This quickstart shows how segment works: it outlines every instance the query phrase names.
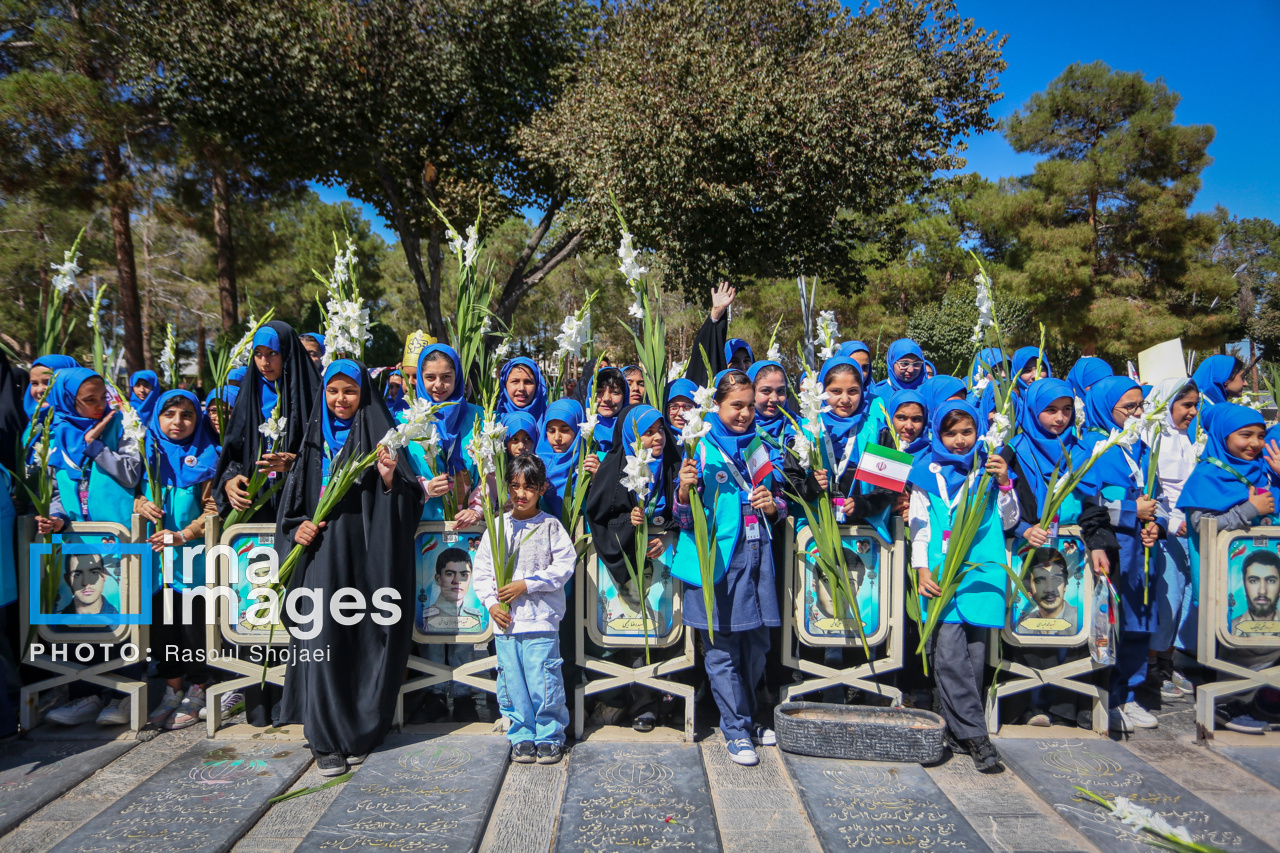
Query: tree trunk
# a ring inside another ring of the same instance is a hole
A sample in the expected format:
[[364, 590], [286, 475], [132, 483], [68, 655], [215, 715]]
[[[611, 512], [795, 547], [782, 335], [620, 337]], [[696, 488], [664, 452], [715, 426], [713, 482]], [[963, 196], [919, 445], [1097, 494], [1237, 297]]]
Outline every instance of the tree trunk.
[[203, 384], [208, 369], [207, 360], [206, 342], [207, 332], [203, 315], [198, 315], [198, 322], [196, 334], [196, 376], [194, 386], [203, 389]]
[[214, 156], [212, 163], [213, 220], [216, 239], [216, 259], [222, 330], [228, 333], [238, 324], [238, 295], [234, 264], [235, 259], [230, 216], [230, 196], [226, 172], [221, 160]]
[[145, 362], [142, 335], [142, 328], [134, 251], [131, 228], [129, 190], [124, 181], [125, 169], [118, 146], [112, 142], [102, 146], [102, 159], [107, 199], [113, 232], [121, 319], [123, 328], [123, 349], [127, 367], [130, 372], [142, 369]]
[[142, 344], [146, 369], [156, 370], [156, 362], [152, 345], [153, 317], [153, 296], [152, 287], [144, 286], [143, 290], [142, 327]]

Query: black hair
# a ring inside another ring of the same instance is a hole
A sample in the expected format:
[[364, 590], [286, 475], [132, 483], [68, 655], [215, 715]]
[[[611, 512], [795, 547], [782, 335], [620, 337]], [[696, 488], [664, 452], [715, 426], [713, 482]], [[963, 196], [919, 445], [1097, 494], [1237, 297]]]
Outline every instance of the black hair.
[[1229, 376], [1227, 381], [1231, 381], [1244, 372], [1246, 368], [1246, 364], [1242, 361], [1240, 357], [1234, 355], [1232, 356], [1234, 363], [1233, 368]]
[[529, 376], [532, 379], [536, 382], [536, 376], [532, 367], [527, 364], [520, 364], [516, 365], [513, 365], [508, 372], [508, 379], [510, 376], [512, 371], [519, 369], [524, 370]]
[[717, 383], [714, 396], [715, 402], [720, 403], [733, 391], [741, 387], [751, 387], [754, 392], [754, 383], [744, 371], [734, 369], [726, 372]]
[[629, 366], [624, 372], [624, 376], [629, 376], [634, 373], [640, 375], [643, 379], [643, 371], [640, 367], [636, 366]]
[[864, 383], [864, 377], [861, 370], [857, 367], [856, 364], [838, 364], [834, 366], [827, 372], [825, 384], [829, 383], [832, 378], [847, 374], [852, 376], [856, 379], [861, 389]]
[[758, 381], [767, 374], [778, 373], [783, 376], [785, 381], [786, 375], [784, 368], [775, 364], [769, 364], [760, 368], [757, 372], [756, 377], [756, 381]]
[[864, 581], [867, 570], [865, 564], [859, 555], [853, 550], [847, 547], [843, 547], [843, 553], [847, 568], [849, 572], [850, 580], [856, 590], [861, 587]]
[[1069, 574], [1066, 558], [1058, 549], [1046, 547], [1037, 547], [1031, 553], [1026, 577], [1030, 577], [1032, 571], [1037, 568], [1050, 569], [1060, 568], [1065, 579]]
[[512, 485], [518, 477], [523, 477], [525, 487], [537, 490], [542, 488], [547, 482], [546, 468], [542, 460], [531, 453], [525, 453], [512, 459], [507, 465], [506, 482], [508, 486]]
[[622, 395], [628, 394], [628, 389], [622, 371], [616, 368], [610, 367], [601, 370], [597, 375], [594, 392], [597, 400], [601, 394], [606, 389]]
[[453, 360], [444, 350], [433, 350], [423, 359], [422, 364], [426, 364], [438, 361], [444, 361], [449, 363], [452, 368]]
[[949, 412], [943, 418], [939, 426], [939, 433], [946, 432], [961, 423], [961, 421], [968, 421], [974, 425], [975, 430], [977, 426], [972, 416], [968, 413], [957, 409]]
[[1244, 560], [1242, 566], [1242, 574], [1246, 572], [1250, 566], [1258, 564], [1280, 570], [1280, 556], [1273, 552], [1264, 550], [1257, 550], [1250, 553]]
[[435, 564], [435, 574], [439, 575], [446, 566], [453, 563], [465, 563], [470, 567], [472, 564], [472, 558], [470, 552], [458, 547], [451, 547], [444, 550], [438, 557]]
[[1194, 380], [1188, 379], [1185, 384], [1181, 387], [1176, 395], [1170, 401], [1169, 405], [1178, 402], [1191, 393], [1194, 392], [1198, 393], [1199, 389]]
[[[194, 414], [198, 417], [200, 413], [200, 407], [193, 404], [191, 400], [183, 396], [179, 395], [170, 399], [160, 411], [159, 415], [165, 411], [179, 407], [181, 405], [185, 405], [192, 410]], [[215, 400], [221, 399], [215, 396]]]

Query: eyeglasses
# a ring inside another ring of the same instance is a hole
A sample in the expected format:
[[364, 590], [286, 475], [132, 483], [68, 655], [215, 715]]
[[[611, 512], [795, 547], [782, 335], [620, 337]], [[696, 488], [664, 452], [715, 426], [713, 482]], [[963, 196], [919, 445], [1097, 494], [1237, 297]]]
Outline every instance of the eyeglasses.
[[1142, 409], [1143, 403], [1140, 401], [1129, 404], [1119, 404], [1115, 406], [1113, 410], [1117, 410], [1129, 415], [1133, 415]]
[[919, 369], [924, 366], [922, 361], [916, 360], [901, 359], [895, 363], [895, 366], [910, 369]]
[[695, 407], [692, 403], [682, 402], [671, 402], [668, 407], [668, 413], [682, 413], [690, 411]]

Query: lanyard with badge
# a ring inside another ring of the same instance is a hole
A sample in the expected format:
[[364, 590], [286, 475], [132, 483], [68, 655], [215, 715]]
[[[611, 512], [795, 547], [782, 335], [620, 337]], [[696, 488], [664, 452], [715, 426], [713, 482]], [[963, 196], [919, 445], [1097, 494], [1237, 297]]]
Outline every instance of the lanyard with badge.
[[[845, 523], [847, 517], [845, 507], [846, 501], [852, 503], [851, 499], [838, 491], [838, 486], [851, 460], [853, 448], [856, 443], [856, 435], [850, 434], [846, 442], [843, 456], [836, 465], [831, 483], [832, 501], [835, 517], [837, 523]], [[825, 451], [829, 460], [834, 461], [836, 457], [828, 432], [824, 429], [822, 435]]]
[[[721, 454], [725, 462], [725, 467], [734, 479], [739, 490], [744, 532], [746, 541], [753, 542], [759, 541], [761, 536], [760, 527], [760, 519], [755, 510], [750, 504], [752, 488], [737, 468], [732, 459], [721, 448]], [[723, 482], [721, 474], [717, 474], [717, 481]]]
[[[948, 509], [949, 515], [953, 515], [955, 509], [966, 492], [966, 488], [962, 487], [954, 499], [949, 496], [946, 481], [941, 472], [941, 466], [936, 462], [929, 464], [929, 469], [934, 473], [939, 491], [939, 496]], [[941, 551], [943, 555], [947, 554], [951, 529], [943, 529], [942, 534], [942, 542]], [[968, 490], [972, 489], [976, 480], [975, 474], [980, 470], [977, 466], [966, 477]]]

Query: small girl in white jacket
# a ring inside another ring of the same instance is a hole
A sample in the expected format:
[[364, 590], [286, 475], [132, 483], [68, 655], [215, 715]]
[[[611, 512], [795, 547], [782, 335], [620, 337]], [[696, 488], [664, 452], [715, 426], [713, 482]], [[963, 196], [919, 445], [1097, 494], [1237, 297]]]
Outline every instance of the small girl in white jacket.
[[474, 590], [490, 613], [497, 633], [495, 643], [498, 662], [497, 699], [501, 713], [511, 722], [507, 735], [512, 745], [512, 760], [519, 763], [554, 764], [561, 759], [569, 716], [563, 678], [558, 629], [566, 609], [565, 585], [573, 575], [577, 559], [573, 543], [558, 519], [539, 510], [539, 500], [547, 487], [546, 467], [538, 457], [526, 454], [510, 460], [506, 478], [512, 510], [505, 514], [504, 525], [508, 554], [514, 554], [515, 566], [511, 582], [498, 588], [488, 531], [481, 539], [474, 562]]

